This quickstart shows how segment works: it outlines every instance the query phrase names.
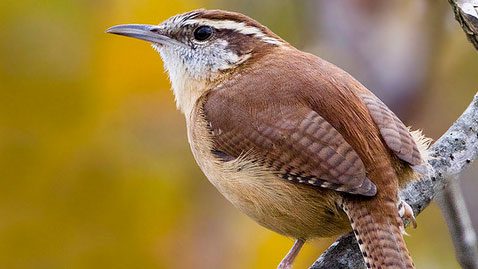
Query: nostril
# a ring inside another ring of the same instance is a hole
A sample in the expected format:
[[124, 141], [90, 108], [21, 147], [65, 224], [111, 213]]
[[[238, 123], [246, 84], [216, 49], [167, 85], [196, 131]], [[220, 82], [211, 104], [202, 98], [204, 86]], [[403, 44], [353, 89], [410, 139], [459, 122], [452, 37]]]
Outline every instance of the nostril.
[[154, 33], [158, 33], [156, 34], [160, 33], [160, 28], [158, 27], [151, 27], [149, 31]]

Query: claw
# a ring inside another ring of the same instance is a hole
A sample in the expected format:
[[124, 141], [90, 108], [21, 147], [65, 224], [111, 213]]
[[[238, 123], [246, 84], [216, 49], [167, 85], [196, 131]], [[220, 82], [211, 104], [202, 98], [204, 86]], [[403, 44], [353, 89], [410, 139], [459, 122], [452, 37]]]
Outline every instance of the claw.
[[417, 223], [414, 214], [413, 210], [410, 205], [403, 200], [400, 200], [400, 202], [398, 206], [399, 216], [407, 223], [411, 223], [413, 227], [413, 228], [417, 228]]

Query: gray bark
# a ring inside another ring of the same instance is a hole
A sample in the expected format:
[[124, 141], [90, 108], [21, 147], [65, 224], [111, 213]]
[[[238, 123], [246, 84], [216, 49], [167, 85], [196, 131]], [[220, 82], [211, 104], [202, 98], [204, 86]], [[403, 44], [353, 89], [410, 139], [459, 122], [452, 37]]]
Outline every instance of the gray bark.
[[467, 36], [468, 39], [478, 51], [478, 0], [448, 0], [455, 14], [455, 18], [460, 24], [462, 28]]
[[472, 225], [471, 219], [468, 213], [469, 212], [466, 206], [458, 180], [458, 178], [451, 178], [448, 185], [445, 189], [442, 195], [438, 195], [437, 199], [444, 215], [452, 237], [455, 249], [456, 257], [462, 268], [469, 269], [474, 269], [478, 268], [478, 248], [476, 234]]

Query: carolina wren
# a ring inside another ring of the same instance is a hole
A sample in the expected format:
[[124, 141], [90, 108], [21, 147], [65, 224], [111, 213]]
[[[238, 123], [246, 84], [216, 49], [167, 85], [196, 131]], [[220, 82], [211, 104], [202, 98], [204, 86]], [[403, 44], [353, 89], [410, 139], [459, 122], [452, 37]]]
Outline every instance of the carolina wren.
[[424, 164], [425, 149], [421, 150], [423, 138], [412, 133], [378, 98], [346, 72], [321, 58], [298, 50], [258, 22], [242, 14], [218, 10], [205, 10], [201, 9], [175, 16], [158, 25], [127, 24], [112, 27], [106, 32], [149, 41], [162, 57], [172, 85], [178, 107], [185, 115], [190, 146], [197, 163], [212, 184], [235, 206], [263, 226], [297, 240], [278, 268], [289, 268], [304, 242], [315, 237], [327, 237], [353, 230], [368, 268], [415, 268], [402, 236], [404, 226], [401, 216], [414, 220], [411, 208], [397, 196], [401, 186], [417, 177], [412, 167]]

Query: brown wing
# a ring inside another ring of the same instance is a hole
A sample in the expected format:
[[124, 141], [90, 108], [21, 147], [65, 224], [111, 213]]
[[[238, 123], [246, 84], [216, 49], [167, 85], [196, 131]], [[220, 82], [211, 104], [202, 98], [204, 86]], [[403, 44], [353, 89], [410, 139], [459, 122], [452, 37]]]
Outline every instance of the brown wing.
[[375, 123], [379, 128], [381, 134], [387, 145], [396, 155], [400, 159], [412, 165], [418, 165], [422, 163], [422, 158], [415, 142], [408, 129], [403, 123], [382, 101], [372, 94], [362, 93], [361, 97], [368, 109]]
[[213, 153], [224, 161], [239, 157], [241, 154], [250, 153], [254, 161], [278, 174], [282, 178], [295, 182], [317, 186], [355, 194], [373, 196], [376, 192], [376, 187], [366, 176], [365, 168], [362, 161], [354, 150], [337, 130], [316, 112], [306, 106], [291, 103], [286, 105], [265, 103], [252, 106], [245, 102], [238, 102], [220, 91], [213, 91], [209, 95], [204, 105], [204, 115], [208, 123], [213, 139], [214, 148]]

